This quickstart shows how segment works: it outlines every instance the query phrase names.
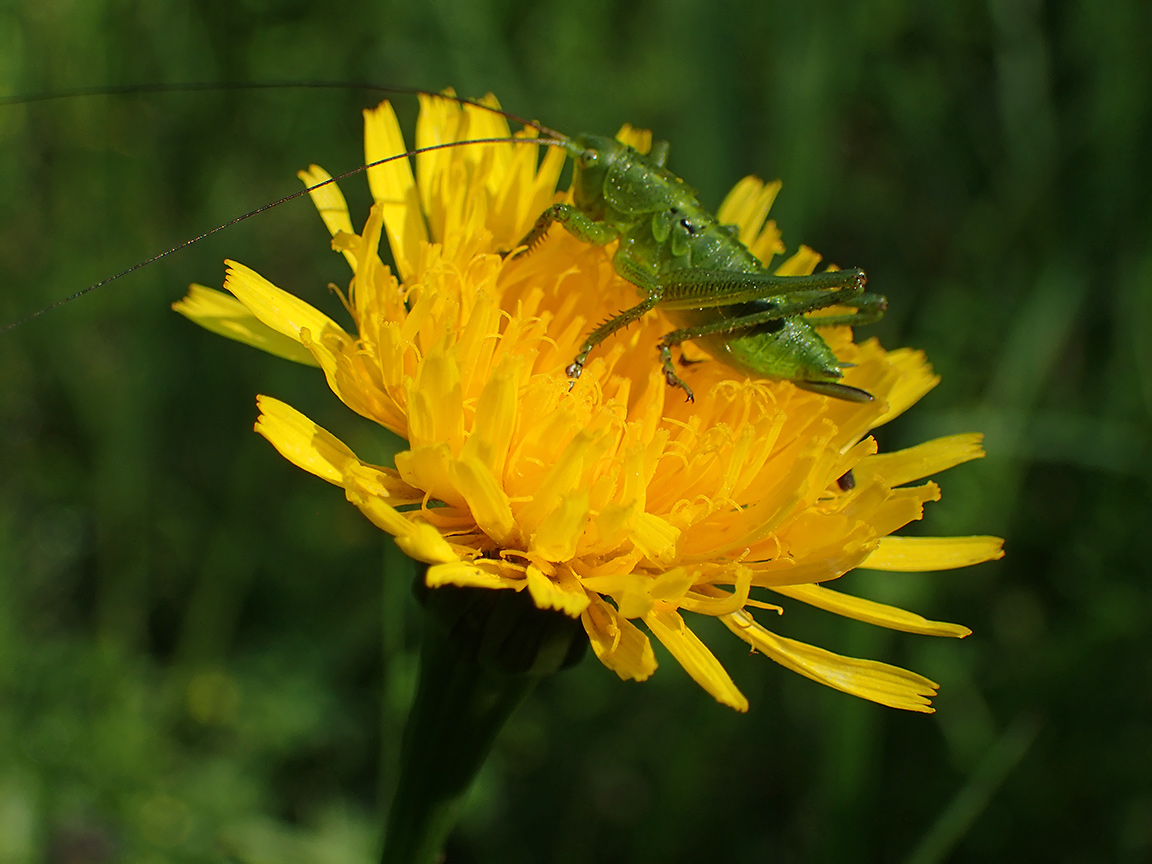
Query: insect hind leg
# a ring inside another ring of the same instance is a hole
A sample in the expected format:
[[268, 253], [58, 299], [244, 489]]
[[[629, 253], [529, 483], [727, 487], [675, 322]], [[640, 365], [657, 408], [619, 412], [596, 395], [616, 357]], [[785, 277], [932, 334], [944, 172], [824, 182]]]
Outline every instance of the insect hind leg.
[[688, 402], [694, 402], [694, 393], [687, 383], [682, 380], [676, 373], [671, 351], [671, 346], [663, 342], [658, 346], [665, 379], [668, 385], [682, 389], [685, 393]]
[[[843, 305], [855, 308], [861, 297], [873, 296], [885, 302], [879, 295], [860, 295], [852, 287], [839, 291], [831, 292], [820, 290], [794, 292], [769, 302], [764, 302], [755, 312], [730, 318], [721, 318], [704, 324], [672, 331], [664, 336], [660, 346], [670, 348], [682, 342], [716, 334], [735, 333], [774, 321], [804, 315], [809, 312], [837, 305]], [[851, 318], [864, 313], [859, 312], [846, 316], [827, 316], [828, 322], [842, 317]], [[820, 322], [819, 326], [824, 326], [825, 318], [807, 319], [811, 323]]]
[[881, 319], [887, 309], [887, 298], [881, 295], [870, 293], [864, 293], [855, 297], [838, 300], [834, 305], [844, 306], [855, 309], [855, 312], [841, 314], [812, 316], [805, 319], [814, 327], [840, 326], [861, 326], [875, 322]]
[[812, 298], [822, 296], [826, 299], [811, 308], [818, 308], [835, 304], [852, 305], [848, 299], [863, 295], [867, 277], [861, 269], [830, 271], [806, 275], [780, 276], [764, 270], [750, 272], [695, 268], [682, 268], [660, 275], [664, 308], [669, 310], [729, 307], [735, 304], [782, 299], [781, 303], [799, 295]]
[[858, 283], [835, 291], [817, 289], [793, 292], [770, 301], [762, 301], [754, 312], [729, 318], [722, 318], [704, 324], [672, 331], [665, 335], [658, 346], [663, 370], [668, 385], [684, 389], [689, 402], [694, 401], [693, 391], [676, 373], [672, 358], [671, 349], [682, 342], [718, 334], [736, 333], [776, 321], [804, 315], [809, 312], [840, 304], [859, 309], [856, 313], [843, 316], [827, 316], [816, 319], [806, 319], [815, 326], [828, 326], [838, 323], [848, 323], [847, 319], [853, 319], [853, 323], [864, 323], [865, 316], [874, 314], [879, 317], [887, 303], [882, 296], [862, 293]]

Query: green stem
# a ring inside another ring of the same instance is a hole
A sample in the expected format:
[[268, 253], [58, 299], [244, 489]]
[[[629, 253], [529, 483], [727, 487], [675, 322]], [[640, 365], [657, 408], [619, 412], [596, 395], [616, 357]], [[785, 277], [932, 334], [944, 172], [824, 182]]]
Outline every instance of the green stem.
[[424, 637], [419, 685], [405, 731], [398, 787], [391, 805], [382, 860], [383, 864], [432, 864], [437, 861], [447, 838], [458, 817], [468, 791], [502, 725], [540, 679], [527, 676], [513, 676], [488, 670], [459, 656], [445, 635], [430, 626]]
[[501, 727], [542, 677], [578, 662], [587, 644], [578, 620], [550, 611], [536, 609], [527, 593], [447, 587], [429, 591], [421, 585], [417, 592], [425, 607], [425, 628], [417, 690], [404, 733], [398, 782], [389, 813], [382, 859], [383, 864], [433, 864], [439, 860], [443, 846], [460, 813], [470, 787], [483, 764]]

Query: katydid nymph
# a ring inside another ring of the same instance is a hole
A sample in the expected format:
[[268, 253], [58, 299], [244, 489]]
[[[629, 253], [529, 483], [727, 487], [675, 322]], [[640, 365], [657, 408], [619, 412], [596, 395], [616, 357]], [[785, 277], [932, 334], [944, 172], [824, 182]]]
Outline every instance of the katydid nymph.
[[[691, 402], [694, 394], [673, 366], [672, 348], [692, 340], [714, 359], [748, 376], [788, 381], [805, 390], [851, 402], [870, 402], [872, 394], [841, 382], [847, 365], [837, 358], [817, 330], [822, 327], [871, 323], [883, 316], [886, 298], [864, 291], [865, 275], [861, 269], [831, 270], [809, 275], [780, 276], [769, 271], [736, 236], [736, 227], [724, 225], [699, 202], [693, 189], [665, 166], [669, 145], [659, 141], [646, 155], [614, 138], [592, 135], [570, 137], [481, 101], [405, 88], [353, 85], [366, 89], [443, 98], [501, 115], [536, 131], [535, 143], [563, 148], [574, 163], [570, 202], [551, 205], [514, 250], [501, 250], [516, 256], [529, 255], [556, 221], [579, 241], [602, 246], [617, 242], [612, 261], [615, 271], [638, 289], [639, 301], [588, 333], [578, 353], [565, 370], [570, 380], [579, 378], [591, 352], [605, 339], [657, 307], [678, 325], [656, 345], [668, 385], [682, 388]], [[36, 316], [263, 210], [364, 169], [359, 168], [250, 212], [47, 307]], [[391, 157], [385, 162], [444, 147], [480, 145], [506, 139], [489, 139], [440, 144]], [[200, 90], [210, 86], [194, 84], [113, 90], [109, 92]], [[295, 85], [256, 83], [239, 87], [257, 89]], [[9, 103], [36, 101], [44, 97], [3, 100]], [[322, 83], [302, 86], [336, 87], [345, 85]], [[831, 314], [809, 314], [839, 306]]]
[[[865, 274], [859, 268], [801, 276], [775, 276], [738, 240], [732, 227], [723, 225], [698, 202], [692, 189], [664, 166], [669, 146], [661, 141], [647, 157], [626, 144], [603, 136], [583, 135], [563, 141], [574, 162], [571, 203], [556, 204], [543, 213], [522, 243], [530, 251], [544, 236], [553, 222], [559, 222], [578, 239], [599, 245], [620, 241], [612, 261], [618, 274], [641, 290], [642, 300], [592, 331], [566, 373], [576, 379], [595, 346], [657, 305], [682, 327], [666, 334], [658, 346], [667, 382], [684, 390], [691, 402], [694, 394], [672, 365], [671, 348], [692, 339], [716, 359], [750, 376], [789, 380], [802, 389], [849, 401], [870, 401], [873, 397], [864, 390], [840, 383], [844, 368], [817, 331], [817, 326], [866, 324], [879, 319], [886, 307], [885, 297], [864, 292]], [[806, 313], [839, 305], [856, 311], [810, 319]]]

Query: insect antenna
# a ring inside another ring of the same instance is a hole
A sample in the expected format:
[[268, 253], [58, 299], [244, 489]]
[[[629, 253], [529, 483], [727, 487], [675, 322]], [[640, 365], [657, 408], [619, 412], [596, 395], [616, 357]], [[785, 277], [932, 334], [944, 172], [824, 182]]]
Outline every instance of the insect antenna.
[[[249, 211], [137, 263], [69, 295], [52, 302], [39, 310], [13, 322], [0, 326], [1, 336], [45, 314], [220, 232], [281, 205], [301, 197], [326, 186], [348, 178], [380, 165], [430, 152], [471, 145], [513, 143], [565, 147], [565, 141], [549, 138], [493, 137], [440, 143], [411, 150], [362, 165], [287, 195]], [[458, 103], [477, 104], [467, 100], [455, 99]], [[411, 91], [423, 93], [427, 91]]]
[[567, 141], [567, 136], [536, 121], [527, 119], [476, 99], [458, 96], [450, 91], [437, 93], [425, 89], [350, 81], [275, 80], [248, 82], [181, 82], [121, 85], [70, 89], [45, 93], [6, 97], [0, 97], [0, 107], [32, 104], [51, 101], [102, 96], [136, 95], [202, 92], [217, 92], [300, 89], [331, 90], [355, 90], [392, 95], [428, 96], [446, 99], [463, 106], [473, 106], [499, 115], [524, 127], [534, 129], [542, 135], [556, 140]]

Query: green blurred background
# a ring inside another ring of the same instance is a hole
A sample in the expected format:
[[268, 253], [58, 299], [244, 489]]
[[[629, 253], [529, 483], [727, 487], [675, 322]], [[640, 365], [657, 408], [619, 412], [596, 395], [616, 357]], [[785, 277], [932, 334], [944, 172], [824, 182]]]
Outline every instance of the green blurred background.
[[[843, 587], [973, 627], [963, 643], [894, 634], [790, 606], [779, 630], [842, 652], [899, 662], [942, 682], [935, 716], [905, 715], [824, 689], [747, 652], [720, 628], [701, 628], [753, 704], [747, 716], [717, 706], [665, 655], [653, 681], [626, 685], [593, 660], [547, 683], [515, 717], [476, 788], [449, 862], [1152, 861], [1152, 717], [1149, 690], [1152, 355], [1151, 5], [1135, 0], [1098, 3], [745, 2], [741, 3], [473, 0], [420, 3], [178, 2], [171, 0], [3, 0], [0, 4], [0, 93], [11, 96], [93, 85], [293, 78], [350, 79], [498, 94], [506, 107], [566, 131], [612, 132], [627, 120], [672, 141], [671, 165], [713, 205], [747, 172], [786, 181], [774, 212], [790, 248], [805, 241], [844, 266], [863, 266], [892, 309], [873, 331], [888, 345], [924, 348], [945, 380], [917, 409], [879, 434], [886, 449], [957, 431], [984, 430], [989, 458], [943, 475], [944, 498], [913, 531], [1006, 535], [1009, 557], [995, 564], [932, 576], [850, 573]], [[0, 337], [0, 862], [371, 862], [412, 681], [419, 630], [406, 562], [333, 488], [291, 467], [251, 431], [258, 391], [286, 399], [358, 447], [374, 447], [373, 432], [341, 411], [316, 373], [205, 334], [167, 309], [191, 280], [220, 284], [223, 258], [234, 255], [292, 291], [333, 309], [325, 285], [348, 277], [307, 201], [267, 213]], [[315, 160], [334, 172], [359, 165], [361, 93], [289, 91], [109, 97], [0, 108], [0, 322], [12, 321], [139, 260], [297, 188], [293, 173]], [[365, 183], [343, 184], [362, 219]]]

